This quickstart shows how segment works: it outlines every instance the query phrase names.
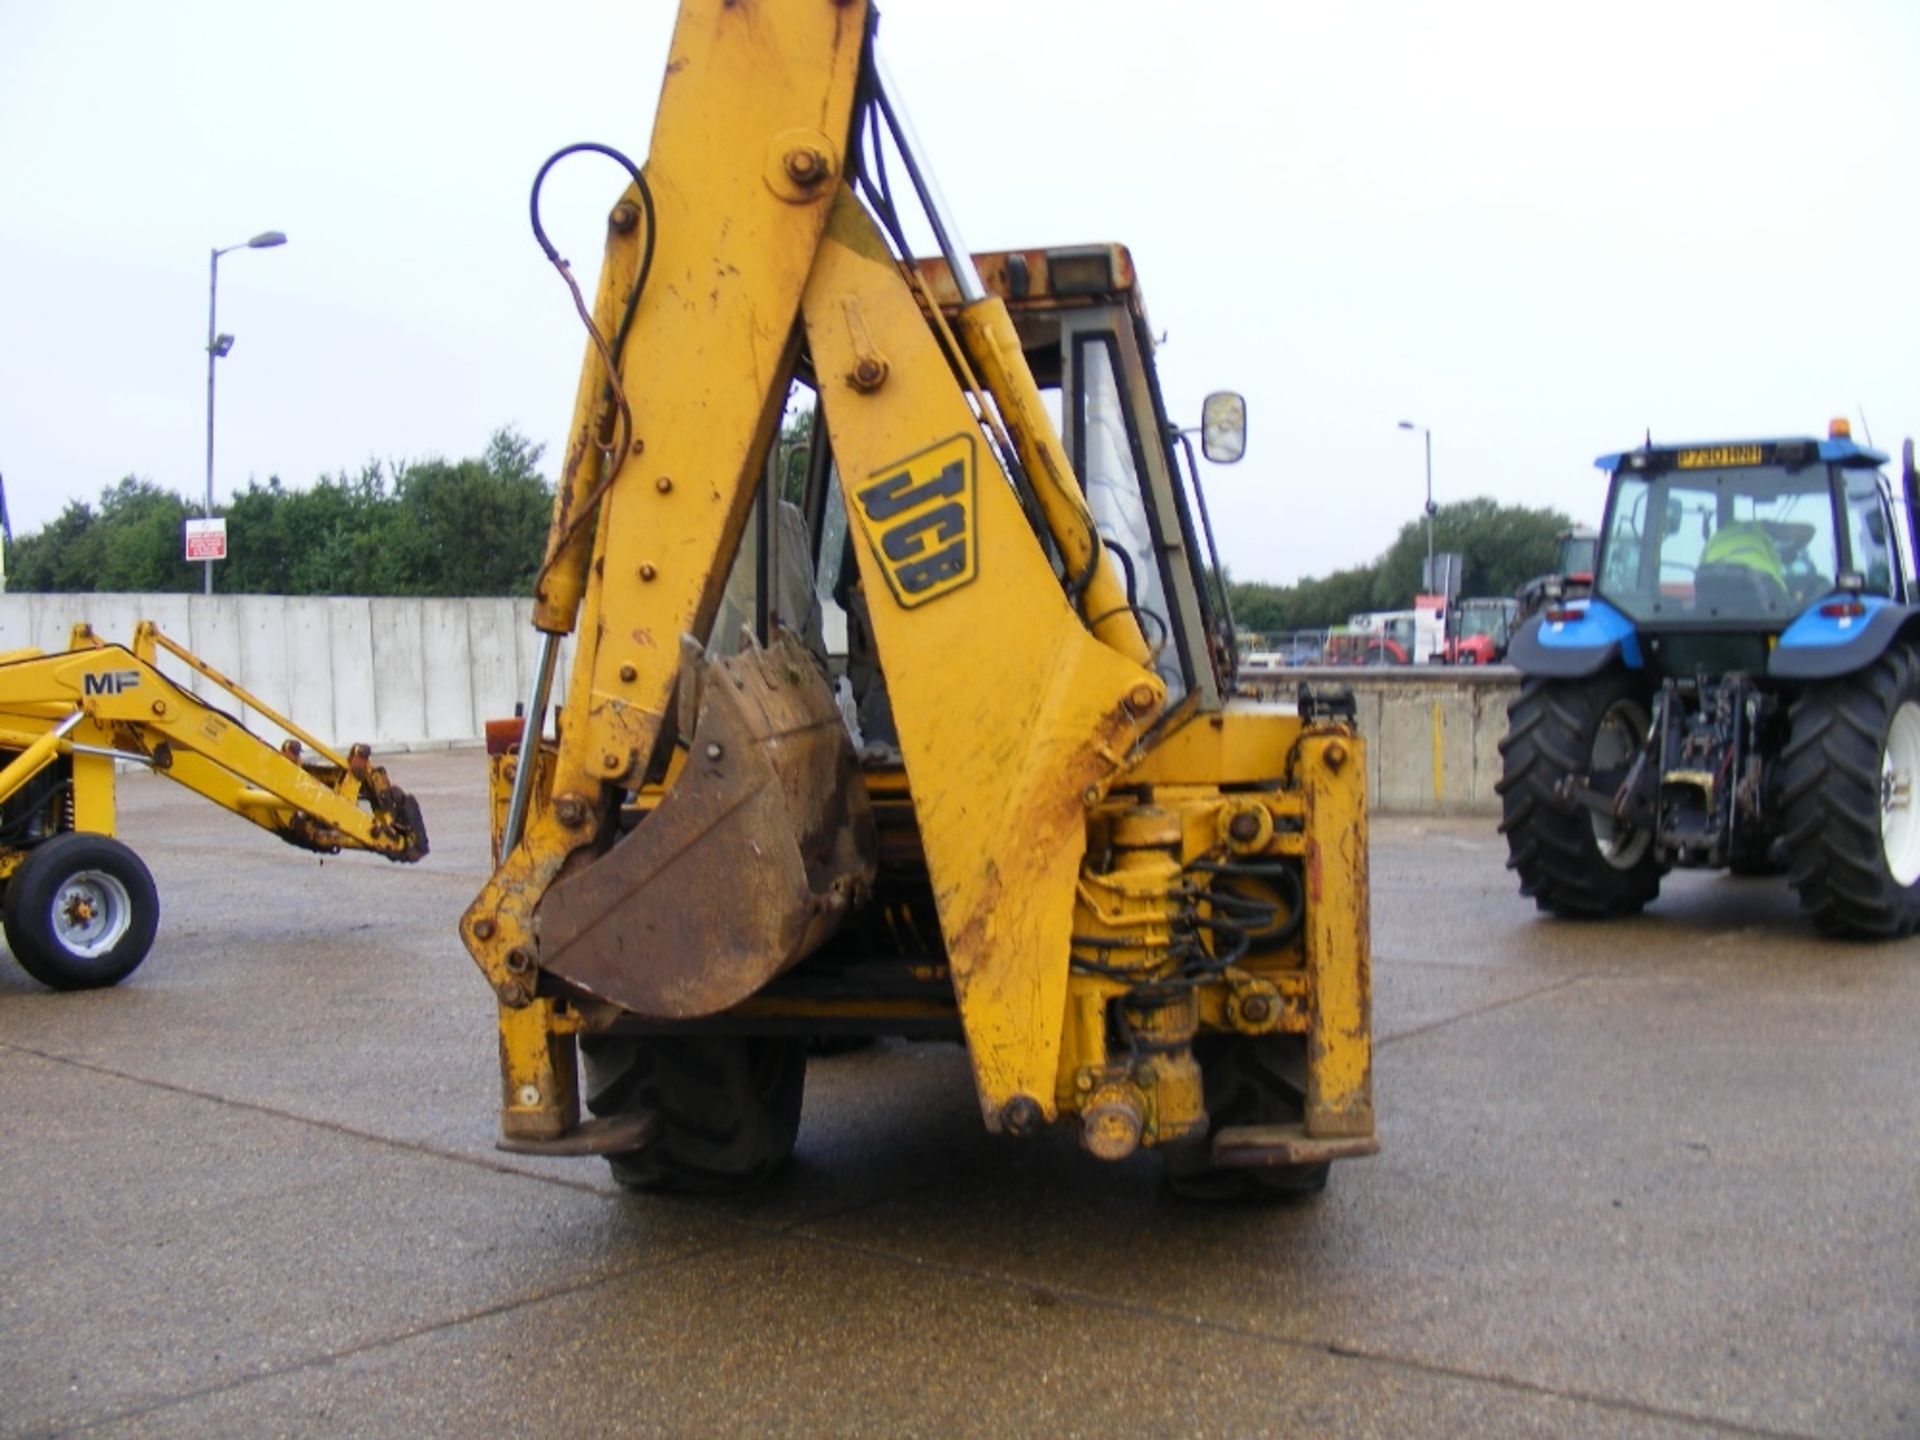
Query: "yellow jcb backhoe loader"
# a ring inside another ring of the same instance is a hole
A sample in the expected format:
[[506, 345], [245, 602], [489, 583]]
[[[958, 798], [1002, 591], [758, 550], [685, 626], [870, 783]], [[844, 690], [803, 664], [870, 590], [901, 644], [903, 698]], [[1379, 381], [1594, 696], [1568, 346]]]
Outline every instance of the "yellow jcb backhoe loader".
[[[409, 863], [427, 854], [428, 839], [417, 804], [374, 765], [364, 744], [338, 755], [144, 621], [136, 629], [131, 648], [106, 644], [85, 624], [75, 626], [66, 652], [18, 651], [0, 654], [0, 904], [8, 947], [24, 969], [52, 989], [73, 990], [115, 985], [142, 963], [156, 935], [160, 907], [152, 876], [134, 851], [116, 838], [115, 763], [141, 763], [299, 847], [325, 854], [357, 848]], [[158, 670], [160, 651], [170, 653], [240, 703], [253, 707], [290, 737], [278, 749]]]
[[[504, 1149], [605, 1156], [621, 1181], [645, 1189], [719, 1190], [764, 1181], [794, 1148], [809, 1040], [879, 1034], [964, 1040], [987, 1128], [1019, 1137], [1072, 1117], [1088, 1150], [1107, 1160], [1160, 1146], [1176, 1186], [1196, 1196], [1318, 1189], [1331, 1161], [1376, 1149], [1371, 1091], [1365, 763], [1348, 696], [1264, 706], [1235, 698], [1230, 618], [1195, 529], [1193, 453], [1162, 408], [1148, 326], [1128, 251], [1108, 245], [972, 256], [960, 246], [873, 50], [874, 18], [862, 0], [684, 0], [644, 171], [602, 145], [631, 175], [609, 227], [591, 331], [535, 609], [544, 657], [521, 714], [493, 734], [496, 871], [462, 919], [462, 937], [499, 999]], [[886, 154], [925, 210], [942, 258], [910, 263]], [[1202, 431], [1210, 458], [1238, 458], [1245, 405], [1211, 396]], [[545, 727], [557, 640], [573, 632], [578, 647], [554, 732]]]

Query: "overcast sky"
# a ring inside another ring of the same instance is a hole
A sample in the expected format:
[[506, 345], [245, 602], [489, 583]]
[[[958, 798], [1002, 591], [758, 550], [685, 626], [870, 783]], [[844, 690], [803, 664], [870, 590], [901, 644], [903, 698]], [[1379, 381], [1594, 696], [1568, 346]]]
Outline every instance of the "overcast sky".
[[[977, 249], [1115, 239], [1131, 245], [1146, 289], [1172, 414], [1192, 422], [1208, 389], [1244, 390], [1252, 419], [1248, 459], [1207, 476], [1215, 521], [1235, 576], [1283, 582], [1374, 557], [1421, 508], [1420, 438], [1395, 429], [1403, 417], [1432, 428], [1436, 499], [1489, 495], [1597, 520], [1602, 493], [1592, 456], [1640, 440], [1821, 433], [1830, 414], [1864, 415], [1883, 450], [1920, 429], [1920, 5], [1911, 0], [1549, 3], [1185, 4], [896, 0], [883, 8], [882, 44], [966, 241]], [[204, 485], [207, 252], [279, 228], [290, 243], [221, 260], [219, 325], [238, 339], [220, 370], [216, 495], [276, 474], [293, 486], [378, 459], [473, 455], [505, 424], [558, 452], [579, 370], [583, 334], [567, 294], [530, 239], [524, 207], [533, 170], [556, 147], [589, 138], [644, 155], [673, 16], [669, 3], [424, 4], [351, 0], [300, 8], [255, 3], [5, 0], [0, 23], [0, 465], [17, 534], [130, 473], [196, 497]], [[620, 184], [610, 166], [577, 160], [548, 186], [547, 223], [591, 296], [603, 217]]]

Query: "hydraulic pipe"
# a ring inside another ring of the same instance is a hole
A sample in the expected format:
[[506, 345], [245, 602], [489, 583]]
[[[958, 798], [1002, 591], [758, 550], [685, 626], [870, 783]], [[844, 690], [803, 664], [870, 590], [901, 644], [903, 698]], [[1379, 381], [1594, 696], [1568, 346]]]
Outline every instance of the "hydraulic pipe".
[[520, 757], [516, 768], [507, 816], [502, 830], [501, 855], [506, 855], [517, 845], [523, 832], [544, 722], [544, 717], [556, 666], [559, 636], [542, 630], [534, 675], [524, 707]]
[[0, 772], [0, 801], [10, 798], [14, 792], [54, 759], [59, 750], [61, 742], [84, 718], [84, 711], [76, 710], [56, 727], [40, 736]]
[[899, 93], [876, 44], [871, 51], [877, 82], [877, 99], [921, 204], [964, 303], [971, 304], [985, 298], [987, 293], [972, 260], [972, 252], [961, 242], [958, 230], [933, 177], [899, 97]]

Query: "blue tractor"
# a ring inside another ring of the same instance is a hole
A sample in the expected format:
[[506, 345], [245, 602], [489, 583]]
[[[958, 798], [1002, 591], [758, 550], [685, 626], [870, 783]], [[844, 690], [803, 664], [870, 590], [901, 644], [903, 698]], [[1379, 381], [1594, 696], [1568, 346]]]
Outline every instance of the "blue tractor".
[[1611, 483], [1591, 596], [1554, 599], [1514, 637], [1507, 659], [1525, 676], [1503, 743], [1502, 828], [1523, 892], [1551, 914], [1596, 918], [1635, 913], [1656, 897], [1663, 873], [1676, 866], [1787, 873], [1805, 911], [1825, 930], [1858, 937], [1904, 937], [1920, 926], [1920, 592], [1916, 582], [1916, 478], [1912, 440], [1905, 445], [1901, 493], [1893, 494], [1882, 469], [1889, 457], [1853, 442], [1844, 421], [1835, 421], [1827, 438], [1643, 447], [1598, 459]]

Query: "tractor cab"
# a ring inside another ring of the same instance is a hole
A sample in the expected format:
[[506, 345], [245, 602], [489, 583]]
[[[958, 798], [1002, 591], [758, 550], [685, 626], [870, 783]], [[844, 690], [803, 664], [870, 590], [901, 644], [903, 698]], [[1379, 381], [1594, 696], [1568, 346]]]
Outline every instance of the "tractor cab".
[[[1852, 441], [1845, 420], [1836, 420], [1828, 438], [1653, 446], [1602, 456], [1594, 463], [1612, 477], [1593, 580], [1596, 605], [1549, 610], [1536, 637], [1550, 646], [1559, 639], [1593, 640], [1587, 629], [1596, 623], [1633, 637], [1638, 662], [1657, 675], [1689, 676], [1703, 669], [1765, 675], [1783, 632], [1837, 594], [1901, 604], [1909, 599], [1898, 552], [1894, 506], [1882, 468], [1889, 457]], [[1564, 622], [1575, 619], [1582, 634], [1568, 634]]]

